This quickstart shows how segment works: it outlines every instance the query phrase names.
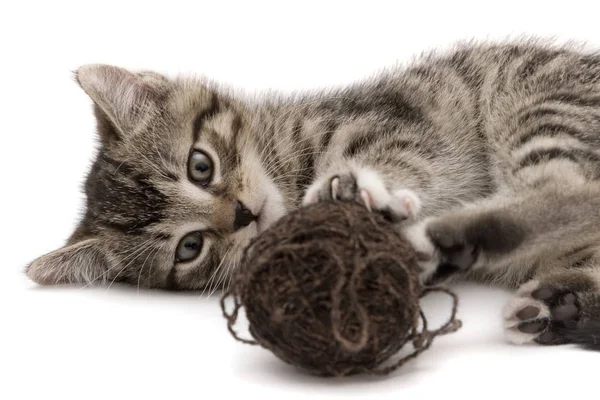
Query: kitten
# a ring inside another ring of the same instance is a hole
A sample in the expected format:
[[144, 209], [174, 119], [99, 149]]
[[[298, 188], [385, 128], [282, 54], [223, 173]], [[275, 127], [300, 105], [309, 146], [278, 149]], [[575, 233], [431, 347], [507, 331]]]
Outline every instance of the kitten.
[[27, 269], [28, 277], [40, 284], [112, 282], [120, 281], [146, 287], [172, 289], [211, 289], [226, 286], [247, 242], [284, 214], [305, 204], [334, 199], [361, 202], [372, 211], [384, 213], [410, 239], [422, 257], [423, 279], [427, 284], [458, 277], [502, 285], [517, 290], [504, 311], [505, 329], [511, 342], [551, 344], [574, 342], [600, 347], [592, 335], [600, 331], [600, 55], [533, 42], [463, 45], [446, 54], [429, 54], [408, 67], [389, 70], [375, 78], [340, 89], [290, 97], [247, 98], [194, 78], [168, 78], [152, 72], [133, 72], [107, 65], [85, 65], [76, 72], [77, 82], [93, 101], [101, 147], [85, 183], [87, 207], [80, 223], [64, 247], [35, 260]]

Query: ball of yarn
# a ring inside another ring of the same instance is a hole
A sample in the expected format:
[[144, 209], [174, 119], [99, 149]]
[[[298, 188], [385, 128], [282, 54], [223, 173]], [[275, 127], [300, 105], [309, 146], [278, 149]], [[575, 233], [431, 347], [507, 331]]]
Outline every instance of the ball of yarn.
[[[419, 281], [416, 255], [410, 244], [381, 216], [356, 203], [322, 202], [298, 210], [285, 216], [251, 242], [245, 250], [241, 265], [235, 273], [232, 285], [220, 301], [231, 333], [240, 341], [263, 346], [284, 361], [312, 374], [323, 376], [341, 376], [367, 372], [387, 374], [428, 348], [434, 336], [458, 329], [460, 322], [455, 320], [456, 298], [453, 293], [454, 307], [451, 319], [437, 331], [428, 331], [426, 320], [419, 306], [420, 297], [434, 289], [423, 289]], [[240, 338], [233, 328], [242, 307], [245, 311], [253, 341]], [[414, 348], [407, 357], [382, 366], [410, 340]], [[226, 301], [233, 297], [233, 311], [227, 312]]]

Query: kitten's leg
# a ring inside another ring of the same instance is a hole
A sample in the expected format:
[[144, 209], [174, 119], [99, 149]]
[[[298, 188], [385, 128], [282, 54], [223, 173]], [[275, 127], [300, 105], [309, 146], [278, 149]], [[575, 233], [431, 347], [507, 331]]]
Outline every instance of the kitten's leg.
[[589, 265], [540, 276], [522, 285], [505, 307], [503, 316], [505, 329], [509, 340], [514, 343], [519, 344], [529, 343], [550, 344], [579, 343], [600, 351], [600, 260], [596, 257]]
[[578, 187], [550, 187], [505, 201], [496, 199], [459, 212], [427, 220], [406, 230], [416, 248], [421, 252], [428, 250], [432, 261], [424, 264], [424, 280], [433, 282], [461, 271], [509, 286], [522, 284], [504, 310], [504, 325], [509, 338], [513, 343], [531, 343], [548, 344], [577, 343], [600, 350], [600, 228], [600, 189], [593, 185], [582, 185]]
[[564, 256], [575, 252], [587, 253], [600, 244], [600, 187], [588, 185], [581, 185], [576, 187], [551, 186], [514, 197], [505, 196], [474, 204], [463, 210], [424, 220], [406, 229], [405, 233], [419, 252], [430, 255], [430, 260], [423, 263], [423, 280], [432, 282], [460, 272], [473, 272], [509, 286], [515, 286], [548, 269], [559, 266], [568, 267], [569, 258]]
[[335, 172], [329, 173], [318, 179], [308, 188], [303, 200], [303, 206], [322, 201], [335, 200], [355, 201], [364, 204], [369, 210], [381, 212], [387, 218], [394, 222], [400, 222], [406, 220], [415, 220], [421, 208], [421, 202], [418, 195], [411, 190], [403, 188], [394, 188], [389, 186], [374, 168], [359, 165], [352, 161], [348, 161], [338, 168], [334, 168]]

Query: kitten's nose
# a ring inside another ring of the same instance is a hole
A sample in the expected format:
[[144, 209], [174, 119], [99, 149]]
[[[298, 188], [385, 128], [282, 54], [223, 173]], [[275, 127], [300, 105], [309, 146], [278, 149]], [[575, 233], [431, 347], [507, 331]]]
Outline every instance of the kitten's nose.
[[256, 220], [257, 217], [238, 200], [235, 209], [235, 217], [233, 225], [234, 231], [238, 230], [249, 225], [252, 221]]

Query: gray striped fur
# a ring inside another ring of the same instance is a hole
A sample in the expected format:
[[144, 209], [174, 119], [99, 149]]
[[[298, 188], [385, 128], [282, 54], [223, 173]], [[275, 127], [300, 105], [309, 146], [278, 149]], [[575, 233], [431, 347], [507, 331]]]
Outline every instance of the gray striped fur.
[[[130, 72], [111, 66], [89, 65], [77, 71], [78, 82], [93, 100], [102, 144], [86, 183], [87, 207], [80, 225], [64, 248], [41, 257], [28, 266], [28, 275], [40, 284], [125, 281], [140, 286], [179, 289], [212, 289], [226, 285], [246, 242], [285, 213], [307, 203], [335, 198], [358, 200], [390, 217], [422, 253], [424, 281], [455, 275], [513, 288], [559, 287], [577, 296], [580, 325], [600, 318], [600, 299], [600, 254], [600, 58], [598, 53], [533, 40], [507, 43], [468, 43], [447, 52], [426, 54], [409, 65], [388, 69], [369, 79], [342, 88], [292, 96], [270, 95], [250, 97], [192, 77], [167, 78], [151, 72]], [[508, 337], [517, 342], [560, 342], [549, 305], [533, 299], [532, 291], [521, 289], [506, 313]], [[187, 158], [192, 148], [205, 150], [216, 162], [215, 181], [201, 188], [187, 178]], [[190, 263], [175, 263], [174, 251], [181, 237], [193, 230], [203, 231], [205, 242], [200, 258]], [[514, 316], [524, 304], [547, 308], [542, 331], [531, 333]], [[237, 232], [231, 229], [236, 201], [244, 202], [260, 219]]]

